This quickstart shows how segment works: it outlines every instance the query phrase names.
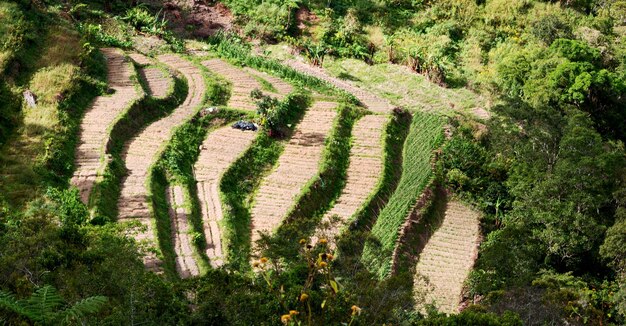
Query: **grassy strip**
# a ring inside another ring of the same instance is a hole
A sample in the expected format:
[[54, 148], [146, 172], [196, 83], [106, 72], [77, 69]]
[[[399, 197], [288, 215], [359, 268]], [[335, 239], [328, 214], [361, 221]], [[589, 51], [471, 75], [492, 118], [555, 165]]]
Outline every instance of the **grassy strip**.
[[[74, 79], [68, 93], [63, 100], [56, 104], [49, 104], [48, 112], [54, 111], [57, 122], [53, 128], [36, 128], [36, 126], [25, 126], [23, 121], [19, 121], [19, 126], [3, 146], [0, 152], [0, 160], [4, 168], [0, 177], [0, 198], [5, 197], [8, 203], [17, 208], [29, 200], [40, 194], [40, 190], [48, 186], [59, 187], [67, 187], [73, 170], [74, 154], [78, 138], [79, 125], [85, 110], [92, 102], [94, 98], [102, 93], [106, 84], [106, 63], [104, 57], [96, 50], [85, 57], [83, 63], [84, 67]], [[30, 110], [36, 111], [41, 109], [39, 107]], [[19, 102], [15, 102], [16, 108]], [[29, 131], [34, 129], [38, 132]]]
[[347, 169], [349, 164], [352, 129], [355, 122], [364, 114], [363, 110], [353, 106], [343, 105], [339, 107], [339, 114], [335, 120], [332, 134], [326, 139], [323, 156], [318, 175], [308, 182], [295, 202], [294, 206], [287, 215], [284, 222], [277, 231], [275, 236], [271, 236], [267, 256], [272, 256], [292, 258], [297, 258], [300, 245], [298, 240], [310, 236], [327, 210], [332, 207], [333, 202], [338, 198], [345, 185]]
[[371, 232], [371, 236], [366, 243], [362, 256], [363, 262], [371, 272], [376, 274], [381, 279], [389, 275], [392, 264], [392, 257], [401, 228], [408, 214], [429, 182], [433, 177], [433, 171], [431, 165], [432, 151], [439, 146], [443, 140], [443, 120], [438, 116], [429, 113], [415, 112], [409, 133], [404, 145], [403, 156], [403, 173], [397, 188], [381, 212]]
[[402, 174], [402, 158], [403, 146], [410, 128], [412, 116], [407, 111], [394, 111], [393, 115], [386, 127], [382, 136], [384, 143], [383, 170], [382, 175], [375, 189], [362, 207], [357, 212], [353, 218], [354, 222], [343, 232], [338, 240], [337, 248], [339, 253], [336, 264], [339, 268], [344, 267], [352, 273], [353, 265], [360, 265], [362, 250], [365, 244], [364, 241], [367, 237], [380, 212], [396, 189]]
[[212, 49], [221, 57], [239, 66], [248, 66], [261, 71], [265, 71], [301, 87], [312, 89], [322, 94], [333, 95], [338, 96], [353, 104], [359, 104], [358, 99], [351, 94], [340, 89], [327, 82], [303, 73], [282, 64], [276, 60], [251, 54], [251, 49], [248, 45], [233, 37], [225, 34], [218, 34], [208, 39], [208, 43], [212, 45]]
[[200, 153], [199, 146], [210, 132], [231, 122], [242, 119], [251, 119], [251, 113], [222, 109], [216, 114], [194, 119], [176, 129], [163, 154], [154, 167], [151, 176], [151, 189], [154, 214], [157, 220], [159, 241], [166, 263], [175, 271], [174, 259], [175, 253], [171, 239], [172, 232], [166, 190], [167, 185], [182, 185], [185, 196], [185, 205], [188, 209], [191, 230], [183, 230], [192, 232], [193, 245], [196, 249], [194, 257], [200, 268], [201, 272], [205, 272], [210, 266], [209, 261], [203, 253], [206, 245], [203, 224], [193, 171], [193, 166], [197, 160]]
[[[284, 143], [278, 139], [269, 137], [266, 133], [260, 133], [250, 147], [224, 174], [220, 183], [220, 196], [223, 204], [224, 216], [223, 226], [225, 230], [223, 247], [226, 248], [226, 256], [229, 266], [237, 270], [244, 270], [249, 268], [250, 244], [251, 231], [250, 226], [251, 219], [250, 210], [253, 196], [265, 174], [275, 165], [284, 148]], [[302, 118], [306, 109], [310, 104], [310, 98], [305, 95], [296, 93], [288, 95], [281, 103], [290, 109], [291, 114], [285, 121], [285, 125], [291, 125], [290, 133]]]
[[126, 172], [125, 164], [121, 158], [121, 154], [125, 144], [147, 126], [153, 122], [167, 115], [183, 102], [188, 91], [187, 82], [181, 78], [175, 77], [170, 95], [163, 99], [157, 99], [150, 97], [145, 97], [136, 103], [120, 117], [111, 130], [107, 151], [110, 156], [110, 160], [105, 169], [101, 180], [94, 186], [90, 199], [90, 205], [92, 209], [92, 223], [99, 224], [115, 220], [118, 214], [117, 204], [121, 189], [121, 181]]

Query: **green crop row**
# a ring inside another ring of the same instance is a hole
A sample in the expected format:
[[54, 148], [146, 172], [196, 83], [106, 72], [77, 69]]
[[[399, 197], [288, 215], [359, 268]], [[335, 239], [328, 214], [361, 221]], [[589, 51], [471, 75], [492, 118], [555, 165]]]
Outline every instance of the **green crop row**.
[[403, 172], [398, 186], [385, 207], [381, 210], [377, 220], [372, 229], [370, 237], [366, 243], [362, 257], [363, 262], [371, 272], [375, 273], [380, 279], [389, 275], [392, 263], [392, 255], [398, 239], [400, 229], [405, 220], [421, 194], [434, 175], [431, 164], [432, 154], [435, 149], [439, 147], [443, 140], [443, 119], [436, 115], [420, 112], [415, 112], [409, 133], [404, 144], [403, 157]]

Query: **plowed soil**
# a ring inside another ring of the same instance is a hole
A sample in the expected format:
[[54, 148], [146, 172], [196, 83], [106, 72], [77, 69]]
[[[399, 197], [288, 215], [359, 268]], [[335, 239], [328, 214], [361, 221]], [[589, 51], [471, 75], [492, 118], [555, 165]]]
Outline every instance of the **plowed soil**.
[[199, 275], [199, 268], [193, 256], [193, 252], [190, 234], [190, 229], [188, 217], [190, 215], [184, 206], [184, 195], [181, 186], [177, 185], [167, 188], [169, 212], [172, 228], [172, 236], [174, 248], [176, 255], [176, 270], [181, 278], [186, 278]]
[[109, 136], [108, 132], [118, 116], [126, 110], [132, 102], [144, 95], [135, 85], [131, 79], [134, 72], [133, 67], [120, 50], [109, 48], [100, 49], [107, 59], [108, 77], [108, 85], [115, 92], [110, 96], [103, 96], [97, 97], [93, 104], [86, 112], [81, 124], [79, 134], [79, 141], [76, 151], [75, 165], [76, 169], [70, 183], [78, 188], [83, 202], [87, 203], [92, 189], [98, 175], [104, 166], [104, 156]]
[[194, 167], [197, 184], [197, 191], [200, 203], [206, 241], [206, 254], [213, 266], [218, 267], [224, 264], [224, 253], [222, 247], [222, 238], [219, 224], [223, 217], [220, 199], [219, 184], [222, 175], [235, 160], [242, 155], [251, 144], [256, 135], [254, 132], [237, 130], [227, 126], [210, 133], [201, 146], [199, 158]]
[[212, 72], [221, 76], [232, 83], [232, 87], [231, 96], [227, 104], [229, 107], [253, 111], [257, 109], [254, 99], [251, 98], [250, 93], [255, 89], [261, 89], [262, 87], [258, 80], [242, 70], [235, 67], [220, 59], [210, 59], [201, 63], [205, 66]]
[[352, 135], [353, 139], [350, 154], [350, 160], [347, 172], [346, 184], [335, 204], [324, 216], [323, 221], [329, 222], [334, 215], [338, 216], [340, 223], [323, 232], [325, 237], [336, 237], [341, 229], [350, 219], [363, 205], [377, 185], [381, 176], [383, 169], [384, 142], [382, 136], [386, 124], [389, 119], [387, 115], [368, 115], [356, 122], [353, 128]]
[[152, 59], [141, 54], [137, 53], [132, 53], [129, 55], [131, 59], [141, 66], [138, 70], [139, 75], [146, 83], [148, 95], [157, 98], [165, 98], [168, 94], [168, 92], [173, 83], [171, 76], [163, 70], [153, 66], [145, 67], [153, 64]]
[[325, 142], [333, 125], [334, 120], [337, 114], [335, 110], [337, 104], [332, 102], [316, 102], [305, 115], [295, 131], [279, 160], [277, 166], [273, 172], [263, 180], [255, 198], [255, 203], [252, 209], [252, 217], [251, 226], [253, 243], [260, 238], [259, 231], [270, 232], [279, 226], [307, 182], [317, 174]]
[[354, 95], [358, 100], [372, 112], [381, 113], [388, 113], [394, 108], [388, 101], [354, 85], [348, 81], [343, 80], [330, 76], [321, 68], [310, 65], [299, 60], [285, 60], [285, 64], [302, 73], [310, 75], [325, 81], [335, 86], [336, 87]]
[[457, 201], [451, 201], [447, 205], [444, 219], [442, 225], [435, 232], [424, 248], [417, 262], [415, 283], [414, 288], [419, 296], [425, 294], [425, 305], [434, 302], [441, 312], [454, 313], [458, 311], [464, 282], [467, 278], [472, 268], [477, 255], [480, 236], [479, 223], [479, 213]]
[[269, 82], [276, 90], [276, 94], [279, 99], [281, 99], [293, 91], [293, 86], [279, 78], [273, 76], [266, 73], [262, 72], [249, 68], [245, 68], [244, 70], [249, 73], [265, 80]]
[[[125, 221], [139, 219], [143, 222], [151, 221], [147, 183], [150, 168], [158, 158], [171, 136], [174, 129], [193, 116], [197, 111], [204, 98], [205, 86], [201, 71], [190, 62], [175, 55], [162, 55], [156, 59], [172, 69], [178, 71], [187, 79], [189, 91], [184, 103], [173, 111], [170, 115], [152, 124], [143, 130], [126, 144], [122, 154], [127, 170], [127, 175], [124, 179], [121, 186], [121, 195], [118, 202], [119, 216], [119, 221]], [[145, 239], [156, 245], [155, 234], [148, 231], [138, 234], [139, 238]], [[147, 265], [153, 265], [156, 256], [147, 257], [145, 261]]]
[[133, 52], [128, 55], [134, 62], [141, 66], [144, 66], [149, 65], [153, 63], [152, 59], [142, 54], [135, 52]]

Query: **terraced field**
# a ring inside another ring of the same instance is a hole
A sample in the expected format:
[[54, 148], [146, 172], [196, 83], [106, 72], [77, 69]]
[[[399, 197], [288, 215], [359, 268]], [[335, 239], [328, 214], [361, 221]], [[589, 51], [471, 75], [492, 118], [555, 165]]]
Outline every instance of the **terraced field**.
[[167, 188], [167, 197], [169, 208], [169, 215], [171, 219], [172, 229], [172, 236], [174, 248], [176, 255], [176, 268], [178, 275], [182, 278], [186, 278], [199, 275], [199, 268], [197, 263], [193, 256], [194, 253], [191, 240], [190, 233], [189, 213], [185, 205], [185, 201], [182, 187], [178, 185]]
[[266, 73], [262, 72], [249, 68], [243, 69], [248, 73], [264, 80], [265, 80], [271, 84], [275, 91], [274, 92], [280, 100], [285, 96], [293, 91], [293, 86], [279, 78], [273, 76]]
[[100, 49], [107, 59], [108, 79], [108, 86], [114, 93], [110, 96], [99, 96], [87, 111], [81, 123], [79, 135], [79, 141], [76, 151], [75, 164], [76, 168], [70, 183], [79, 189], [81, 199], [84, 203], [88, 203], [89, 196], [99, 174], [104, 167], [105, 163], [104, 157], [109, 137], [109, 132], [118, 117], [135, 101], [143, 96], [143, 91], [133, 82], [132, 78], [135, 72], [131, 64], [120, 50], [111, 48]]
[[252, 243], [260, 238], [259, 232], [271, 232], [278, 227], [294, 203], [296, 198], [308, 181], [316, 175], [324, 146], [325, 140], [333, 126], [333, 122], [337, 114], [336, 109], [337, 103], [331, 102], [315, 102], [305, 115], [297, 127], [279, 160], [276, 168], [263, 180], [255, 198], [255, 202], [251, 212], [252, 219], [251, 223]]
[[480, 238], [479, 215], [475, 210], [457, 201], [451, 201], [447, 205], [442, 225], [435, 232], [424, 248], [417, 263], [414, 290], [421, 292], [426, 292], [426, 304], [433, 303], [438, 307], [440, 312], [451, 313], [457, 313], [461, 299], [464, 282], [467, 278], [472, 268], [478, 252], [478, 246]]
[[[134, 229], [131, 234], [147, 246], [146, 267], [155, 271], [161, 271], [150, 196], [149, 178], [152, 165], [157, 161], [175, 129], [196, 113], [204, 98], [204, 83], [200, 70], [191, 63], [175, 55], [162, 55], [155, 60], [139, 54], [130, 54], [140, 67], [139, 73], [151, 97], [161, 98], [167, 95], [173, 84], [160, 64], [180, 73], [188, 80], [189, 92], [184, 102], [169, 115], [148, 126], [124, 146], [122, 156], [128, 172], [121, 185], [121, 193], [118, 204], [120, 222], [138, 221], [142, 228]], [[227, 126], [209, 132], [199, 149], [199, 157], [193, 167], [206, 251], [198, 254], [193, 244], [189, 205], [181, 185], [173, 184], [166, 188], [177, 274], [182, 278], [200, 276], [201, 270], [197, 256], [204, 254], [215, 269], [226, 263], [222, 229], [223, 212], [219, 188], [222, 175], [252, 144], [256, 136], [254, 132], [243, 132]], [[253, 243], [260, 238], [260, 232], [271, 233], [282, 223], [306, 185], [318, 174], [324, 146], [336, 120], [338, 103], [317, 101], [305, 114], [287, 143], [273, 170], [263, 178], [254, 196], [250, 212], [251, 239]], [[385, 153], [383, 136], [392, 108], [390, 103], [347, 82], [328, 76], [323, 70], [290, 60], [289, 65], [299, 71], [317, 77], [353, 94], [374, 114], [365, 115], [354, 124], [345, 184], [333, 206], [323, 215], [322, 222], [338, 216], [340, 223], [330, 230], [324, 230], [324, 236], [336, 238], [355, 214], [369, 203], [382, 178]], [[428, 290], [427, 299], [435, 303], [444, 311], [451, 312], [457, 309], [464, 281], [472, 267], [479, 235], [477, 214], [461, 204], [452, 201], [448, 207], [442, 226], [425, 246], [416, 268], [415, 291]], [[433, 115], [416, 113], [404, 150], [403, 176], [395, 192], [380, 212], [371, 233], [382, 245], [378, 249], [367, 243], [362, 257], [367, 266], [382, 277], [388, 276], [392, 253], [397, 244], [401, 225], [423, 190], [432, 173], [430, 169], [431, 152], [441, 141], [441, 120]], [[292, 86], [278, 78], [249, 68], [239, 69], [220, 59], [203, 61], [203, 66], [233, 83], [228, 107], [252, 111], [257, 107], [249, 93], [256, 88], [281, 99], [294, 90]], [[128, 80], [130, 72], [120, 72]]]
[[[329, 230], [324, 230], [324, 236], [333, 238], [339, 235], [341, 228], [347, 224], [352, 216], [364, 205], [379, 182], [383, 169], [383, 141], [381, 133], [389, 119], [387, 115], [369, 115], [362, 118], [354, 125], [352, 133], [353, 141], [350, 153], [350, 162], [346, 173], [347, 177], [345, 186], [333, 207], [324, 216], [323, 221], [329, 222], [333, 216], [339, 217], [341, 223]], [[320, 230], [316, 233], [320, 236]]]
[[[152, 124], [143, 130], [126, 145], [122, 154], [128, 172], [121, 185], [121, 195], [118, 203], [119, 221], [138, 221], [146, 228], [137, 231], [135, 237], [155, 245], [156, 243], [151, 215], [149, 199], [148, 179], [151, 167], [158, 158], [165, 145], [170, 138], [173, 130], [195, 114], [204, 100], [205, 86], [202, 74], [199, 68], [190, 62], [183, 59], [176, 55], [164, 55], [157, 57], [158, 61], [179, 72], [187, 79], [189, 91], [185, 101], [168, 116]], [[156, 268], [160, 262], [155, 255], [149, 255], [144, 262], [150, 268]]]
[[139, 76], [144, 82], [149, 96], [158, 99], [164, 99], [168, 94], [173, 86], [173, 80], [168, 72], [161, 68], [155, 66], [153, 60], [139, 53], [133, 53], [129, 55], [131, 59], [141, 66], [138, 70]]
[[227, 104], [228, 107], [253, 111], [257, 109], [256, 103], [249, 93], [255, 89], [261, 90], [263, 87], [261, 83], [251, 75], [241, 69], [235, 67], [220, 59], [210, 59], [201, 63], [210, 70], [228, 80], [232, 83], [232, 89], [230, 98]]
[[210, 133], [201, 146], [199, 158], [194, 167], [197, 184], [197, 190], [206, 240], [206, 254], [213, 267], [220, 267], [224, 262], [224, 252], [222, 246], [222, 235], [220, 223], [223, 217], [219, 186], [221, 176], [236, 159], [250, 146], [256, 135], [254, 132], [237, 130], [227, 126]]

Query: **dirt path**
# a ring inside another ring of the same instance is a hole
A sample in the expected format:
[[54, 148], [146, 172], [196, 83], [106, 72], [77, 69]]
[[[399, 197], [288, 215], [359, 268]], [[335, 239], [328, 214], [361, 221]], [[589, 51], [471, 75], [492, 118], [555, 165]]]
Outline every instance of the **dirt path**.
[[340, 223], [328, 230], [317, 232], [318, 236], [322, 234], [326, 237], [333, 238], [339, 235], [342, 228], [348, 223], [350, 219], [364, 204], [379, 182], [383, 168], [384, 142], [382, 136], [386, 123], [390, 120], [388, 115], [369, 115], [362, 118], [355, 123], [352, 133], [352, 147], [350, 153], [350, 160], [347, 172], [347, 177], [345, 186], [333, 207], [325, 215], [322, 221], [329, 222], [334, 215], [339, 217]]
[[206, 254], [214, 268], [224, 264], [224, 253], [222, 247], [222, 238], [219, 224], [223, 217], [220, 199], [219, 184], [221, 177], [231, 164], [237, 160], [251, 144], [257, 134], [253, 132], [244, 132], [227, 126], [210, 133], [202, 144], [199, 158], [194, 167], [196, 181], [206, 240]]
[[335, 110], [337, 103], [331, 102], [316, 102], [307, 112], [297, 127], [292, 138], [286, 146], [283, 153], [279, 158], [277, 166], [273, 172], [263, 180], [257, 193], [251, 215], [252, 243], [260, 238], [258, 231], [271, 232], [280, 225], [290, 208], [294, 205], [294, 201], [308, 181], [317, 174], [325, 142], [332, 128], [334, 120], [337, 114]]
[[169, 215], [171, 220], [173, 245], [176, 255], [176, 270], [181, 278], [187, 278], [199, 275], [199, 268], [193, 256], [193, 252], [191, 240], [189, 232], [191, 231], [188, 218], [189, 213], [184, 206], [185, 202], [182, 187], [179, 185], [167, 188]]
[[321, 68], [310, 65], [300, 60], [291, 59], [283, 62], [285, 64], [302, 73], [310, 75], [330, 83], [336, 87], [354, 95], [359, 101], [371, 111], [377, 113], [388, 113], [394, 108], [388, 101], [377, 96], [365, 90], [354, 85], [348, 81], [343, 80], [330, 76]]
[[[189, 91], [184, 103], [173, 111], [170, 115], [157, 121], [146, 128], [126, 144], [121, 156], [125, 164], [128, 172], [121, 185], [121, 194], [118, 202], [119, 216], [119, 221], [137, 220], [149, 228], [146, 231], [139, 230], [135, 237], [139, 239], [148, 241], [150, 245], [156, 245], [156, 237], [153, 229], [149, 201], [148, 178], [150, 168], [158, 158], [165, 145], [170, 138], [173, 130], [195, 114], [203, 100], [205, 91], [205, 84], [200, 70], [190, 62], [175, 55], [161, 55], [157, 59], [172, 69], [178, 71], [187, 79]], [[149, 255], [144, 261], [148, 268], [158, 268], [159, 262], [155, 255]]]
[[104, 167], [104, 157], [109, 136], [108, 132], [117, 118], [121, 114], [136, 100], [143, 96], [143, 92], [136, 86], [131, 77], [134, 73], [133, 67], [120, 50], [111, 48], [100, 49], [107, 59], [108, 77], [108, 85], [115, 92], [110, 96], [99, 96], [86, 112], [81, 124], [78, 137], [79, 141], [76, 151], [75, 165], [76, 169], [70, 183], [79, 189], [82, 202], [87, 204], [89, 197], [98, 175]]
[[467, 278], [473, 266], [478, 250], [478, 244], [480, 235], [479, 224], [479, 214], [468, 206], [456, 201], [450, 201], [447, 205], [444, 220], [440, 227], [432, 236], [422, 251], [417, 264], [414, 288], [417, 293], [425, 291], [426, 304], [434, 302], [441, 312], [454, 313], [458, 311], [464, 282]]

